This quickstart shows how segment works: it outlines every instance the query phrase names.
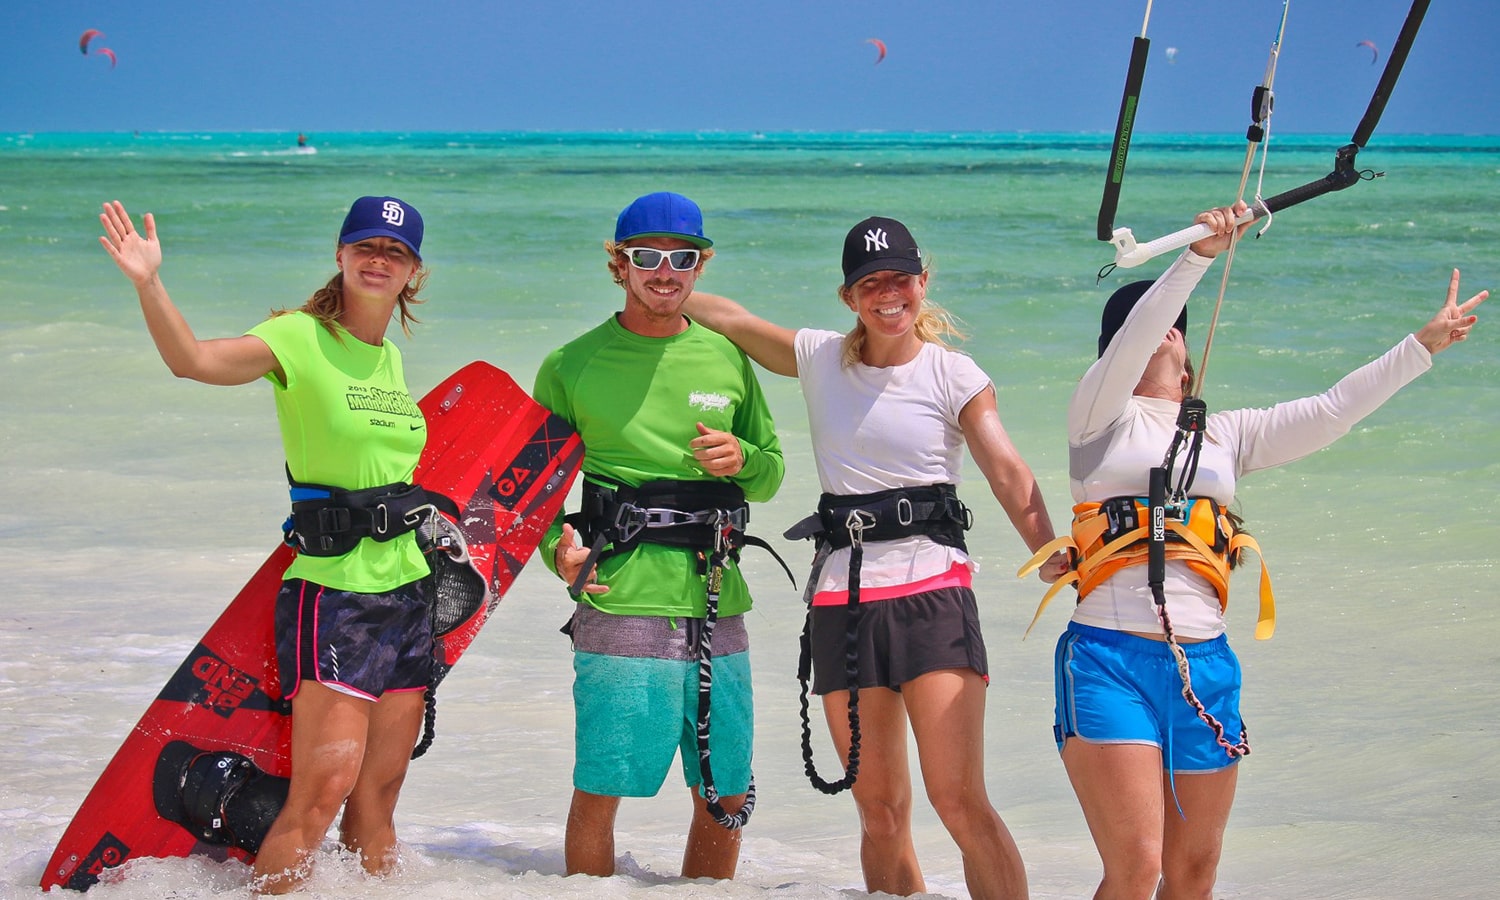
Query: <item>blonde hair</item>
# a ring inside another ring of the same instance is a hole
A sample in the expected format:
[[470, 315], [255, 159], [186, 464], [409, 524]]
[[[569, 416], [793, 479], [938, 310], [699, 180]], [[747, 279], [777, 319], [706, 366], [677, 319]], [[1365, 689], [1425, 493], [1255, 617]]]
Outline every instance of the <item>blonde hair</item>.
[[[319, 289], [297, 310], [286, 309], [272, 310], [271, 318], [297, 311], [304, 312], [318, 320], [335, 338], [341, 340], [336, 324], [344, 313], [344, 274], [338, 271], [323, 287]], [[410, 325], [420, 323], [419, 319], [412, 314], [411, 307], [424, 302], [416, 296], [424, 286], [428, 275], [426, 267], [418, 259], [418, 265], [411, 278], [397, 297], [398, 322], [404, 335], [411, 337]]]
[[[613, 281], [616, 285], [623, 286], [625, 282], [621, 260], [626, 243], [612, 240], [605, 240], [603, 247], [609, 255], [607, 266]], [[698, 269], [706, 262], [714, 256], [714, 250], [710, 248], [695, 248], [700, 250]], [[623, 266], [629, 267], [628, 260]]]
[[[958, 320], [944, 308], [924, 296], [913, 327], [914, 334], [923, 342], [939, 344], [948, 347], [967, 339], [967, 335], [960, 329]], [[863, 321], [857, 320], [853, 329], [845, 335], [842, 347], [841, 362], [847, 368], [861, 361], [862, 351], [867, 339], [867, 332]], [[838, 289], [838, 297], [847, 305], [852, 305], [850, 299], [851, 287], [841, 285]], [[924, 264], [923, 275], [930, 271]]]

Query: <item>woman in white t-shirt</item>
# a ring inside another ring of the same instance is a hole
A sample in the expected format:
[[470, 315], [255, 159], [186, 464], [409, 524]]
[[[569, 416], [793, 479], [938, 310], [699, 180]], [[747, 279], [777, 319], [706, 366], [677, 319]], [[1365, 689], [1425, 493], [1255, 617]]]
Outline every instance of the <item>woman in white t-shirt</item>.
[[[818, 537], [818, 552], [808, 589], [811, 606], [801, 675], [805, 686], [811, 657], [814, 693], [822, 695], [826, 720], [845, 767], [845, 777], [831, 784], [815, 775], [806, 733], [803, 751], [813, 783], [828, 794], [851, 786], [861, 819], [861, 862], [868, 890], [904, 895], [926, 891], [909, 829], [912, 792], [906, 748], [909, 719], [928, 797], [963, 854], [967, 886], [974, 897], [1025, 897], [1026, 876], [1018, 849], [987, 796], [983, 774], [983, 725], [987, 664], [963, 537], [970, 515], [953, 491], [966, 445], [1019, 534], [1033, 551], [1052, 540], [1053, 529], [1035, 478], [1001, 426], [993, 384], [971, 358], [946, 346], [957, 334], [945, 312], [925, 300], [929, 278], [924, 256], [903, 223], [874, 216], [857, 224], [845, 237], [840, 298], [858, 318], [849, 334], [810, 329], [792, 330], [765, 321], [725, 298], [695, 293], [685, 309], [691, 318], [728, 336], [767, 370], [800, 378], [823, 496], [806, 535]], [[1065, 554], [1043, 566], [1043, 579], [1054, 580], [1067, 568]]]

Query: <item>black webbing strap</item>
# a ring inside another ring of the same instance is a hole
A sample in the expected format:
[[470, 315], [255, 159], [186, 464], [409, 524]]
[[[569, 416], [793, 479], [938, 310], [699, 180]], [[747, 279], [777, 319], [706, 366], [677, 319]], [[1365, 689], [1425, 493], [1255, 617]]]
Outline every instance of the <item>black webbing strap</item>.
[[1143, 36], [1134, 38], [1130, 61], [1115, 130], [1110, 166], [1107, 172], [1097, 223], [1097, 238], [1102, 241], [1110, 241], [1113, 235], [1113, 221], [1117, 210], [1133, 128], [1133, 124], [1138, 106], [1151, 41]]

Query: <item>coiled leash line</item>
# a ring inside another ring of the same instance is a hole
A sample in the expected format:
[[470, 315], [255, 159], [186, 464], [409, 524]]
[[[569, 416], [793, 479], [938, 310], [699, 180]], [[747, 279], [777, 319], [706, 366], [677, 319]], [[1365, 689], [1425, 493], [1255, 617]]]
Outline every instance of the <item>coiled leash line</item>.
[[811, 611], [810, 607], [801, 636], [801, 651], [798, 670], [802, 752], [805, 773], [813, 786], [824, 794], [833, 795], [851, 788], [857, 779], [860, 761], [862, 735], [858, 710], [859, 698], [859, 667], [858, 628], [862, 611], [860, 604], [860, 571], [862, 566], [864, 530], [876, 523], [875, 517], [865, 510], [851, 509], [844, 524], [849, 535], [851, 553], [846, 611], [845, 646], [845, 670], [848, 693], [848, 721], [850, 732], [848, 763], [841, 778], [831, 783], [818, 774], [813, 758], [809, 704], [811, 669]]
[[[1196, 472], [1206, 426], [1206, 406], [1200, 398], [1188, 397], [1183, 401], [1172, 443], [1161, 466], [1152, 468], [1148, 477], [1148, 582], [1170, 651], [1174, 659], [1182, 685], [1182, 696], [1214, 733], [1216, 741], [1233, 760], [1250, 754], [1247, 729], [1242, 727], [1238, 742], [1231, 743], [1225, 736], [1225, 728], [1205, 707], [1192, 688], [1189, 661], [1177, 639], [1168, 614], [1164, 587], [1166, 556], [1167, 515], [1185, 519], [1189, 491]], [[1177, 454], [1186, 444], [1186, 452], [1177, 485], [1168, 491]]]
[[699, 677], [698, 706], [695, 731], [703, 793], [707, 810], [717, 823], [729, 830], [739, 830], [749, 822], [755, 806], [756, 790], [752, 773], [743, 804], [736, 813], [730, 814], [723, 806], [714, 782], [709, 744], [713, 671], [712, 658], [712, 638], [716, 622], [724, 566], [733, 546], [734, 518], [730, 510], [714, 510], [711, 522], [715, 532], [714, 545], [707, 562], [707, 594], [704, 624], [698, 641], [698, 665]]

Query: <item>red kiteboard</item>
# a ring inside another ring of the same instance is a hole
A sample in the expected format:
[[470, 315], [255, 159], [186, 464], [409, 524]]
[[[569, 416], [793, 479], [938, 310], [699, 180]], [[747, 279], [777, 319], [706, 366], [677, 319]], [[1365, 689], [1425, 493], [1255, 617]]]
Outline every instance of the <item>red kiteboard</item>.
[[[253, 862], [253, 853], [231, 842], [213, 810], [193, 818], [182, 800], [186, 780], [225, 778], [237, 786], [251, 782], [274, 816], [290, 773], [290, 703], [281, 698], [273, 630], [274, 599], [295, 551], [282, 544], [269, 557], [183, 661], [108, 764], [63, 835], [42, 876], [40, 885], [86, 890], [107, 870], [135, 857], [170, 857], [197, 854]], [[455, 501], [462, 512], [457, 521], [440, 523], [451, 547], [442, 565], [461, 574], [448, 579], [455, 590], [438, 589], [435, 657], [440, 675], [457, 662], [522, 569], [562, 505], [584, 457], [582, 442], [567, 423], [532, 400], [505, 371], [476, 361], [452, 375], [419, 402], [428, 424], [428, 439], [414, 481]]]

